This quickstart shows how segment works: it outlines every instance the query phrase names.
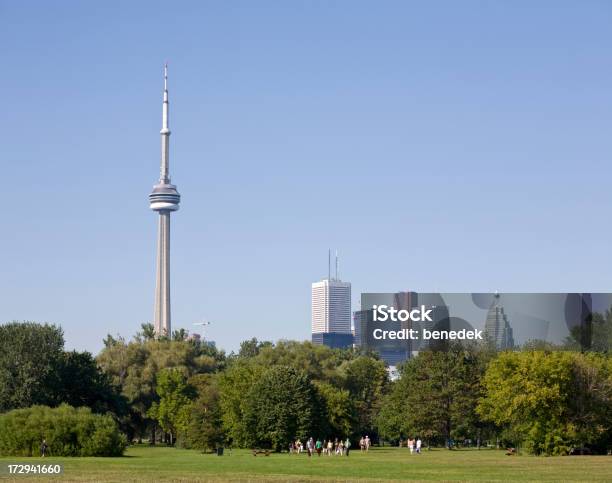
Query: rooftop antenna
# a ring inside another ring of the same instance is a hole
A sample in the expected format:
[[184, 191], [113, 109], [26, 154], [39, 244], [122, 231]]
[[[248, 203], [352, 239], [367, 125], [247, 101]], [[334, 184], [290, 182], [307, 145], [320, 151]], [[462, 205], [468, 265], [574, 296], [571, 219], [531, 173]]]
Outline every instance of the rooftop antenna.
[[338, 250], [336, 250], [335, 257], [335, 279], [338, 280], [339, 280], [339, 265], [338, 254]]
[[332, 280], [331, 279], [331, 249], [328, 249], [328, 281]]

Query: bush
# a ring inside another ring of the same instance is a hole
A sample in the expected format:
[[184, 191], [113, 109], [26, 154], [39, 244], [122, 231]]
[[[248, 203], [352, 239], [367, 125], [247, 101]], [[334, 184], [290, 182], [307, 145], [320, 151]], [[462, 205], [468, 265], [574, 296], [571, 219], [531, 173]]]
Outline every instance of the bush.
[[40, 454], [41, 441], [45, 438], [48, 445], [48, 453], [52, 456], [122, 456], [128, 442], [110, 415], [92, 414], [90, 409], [85, 407], [75, 408], [64, 404], [57, 408], [52, 408], [45, 406], [34, 406], [24, 409], [17, 409], [0, 415], [0, 456], [32, 456]]

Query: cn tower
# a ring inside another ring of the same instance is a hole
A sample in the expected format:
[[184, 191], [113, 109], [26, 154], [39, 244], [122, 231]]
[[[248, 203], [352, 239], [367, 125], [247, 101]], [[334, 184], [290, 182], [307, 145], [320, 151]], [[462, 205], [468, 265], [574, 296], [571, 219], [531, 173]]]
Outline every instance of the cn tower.
[[169, 139], [171, 133], [169, 129], [169, 107], [167, 77], [167, 63], [164, 67], [164, 82], [161, 139], [161, 165], [159, 182], [153, 187], [153, 191], [149, 196], [150, 208], [159, 214], [157, 257], [157, 265], [154, 316], [154, 328], [157, 336], [171, 336], [170, 272], [170, 213], [179, 209], [180, 197], [175, 185], [171, 184], [169, 172]]

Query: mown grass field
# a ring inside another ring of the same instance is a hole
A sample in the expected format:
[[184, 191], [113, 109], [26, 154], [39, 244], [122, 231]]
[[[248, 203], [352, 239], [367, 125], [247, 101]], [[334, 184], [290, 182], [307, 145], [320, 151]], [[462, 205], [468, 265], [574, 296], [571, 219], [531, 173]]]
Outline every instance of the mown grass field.
[[[59, 477], [41, 477], [37, 478], [15, 477], [14, 481], [48, 480], [75, 481], [262, 481], [266, 480], [287, 481], [352, 481], [420, 480], [533, 481], [612, 481], [612, 456], [554, 457], [506, 456], [503, 451], [487, 450], [434, 450], [411, 456], [406, 448], [373, 448], [368, 454], [353, 450], [349, 457], [325, 456], [309, 458], [305, 455], [273, 454], [267, 457], [262, 455], [255, 457], [247, 450], [235, 450], [220, 457], [212, 454], [202, 454], [196, 451], [162, 447], [135, 446], [128, 449], [123, 458], [44, 458], [45, 463], [63, 463], [66, 471]], [[3, 465], [10, 461], [33, 463], [44, 460], [37, 458], [4, 458], [0, 459]]]

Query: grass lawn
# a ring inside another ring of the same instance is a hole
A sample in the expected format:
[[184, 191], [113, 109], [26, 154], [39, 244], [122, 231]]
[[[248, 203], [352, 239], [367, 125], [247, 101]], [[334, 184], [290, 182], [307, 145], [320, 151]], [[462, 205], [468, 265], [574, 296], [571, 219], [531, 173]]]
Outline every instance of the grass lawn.
[[[309, 458], [305, 455], [273, 454], [267, 457], [263, 455], [254, 456], [248, 450], [235, 450], [220, 457], [209, 454], [204, 455], [196, 451], [162, 447], [136, 446], [128, 449], [123, 458], [45, 458], [44, 463], [64, 463], [64, 474], [58, 477], [38, 477], [45, 480], [56, 479], [63, 481], [211, 481], [230, 480], [252, 481], [256, 480], [301, 481], [329, 480], [333, 481], [434, 480], [468, 480], [491, 481], [495, 480], [548, 481], [612, 481], [612, 456], [552, 457], [506, 456], [503, 451], [487, 450], [434, 450], [411, 456], [406, 448], [375, 448], [366, 453], [351, 451], [350, 457], [325, 456]], [[10, 461], [32, 463], [43, 462], [41, 458], [11, 458], [1, 457], [0, 461], [3, 465]], [[17, 477], [14, 481], [26, 481], [27, 477]]]

